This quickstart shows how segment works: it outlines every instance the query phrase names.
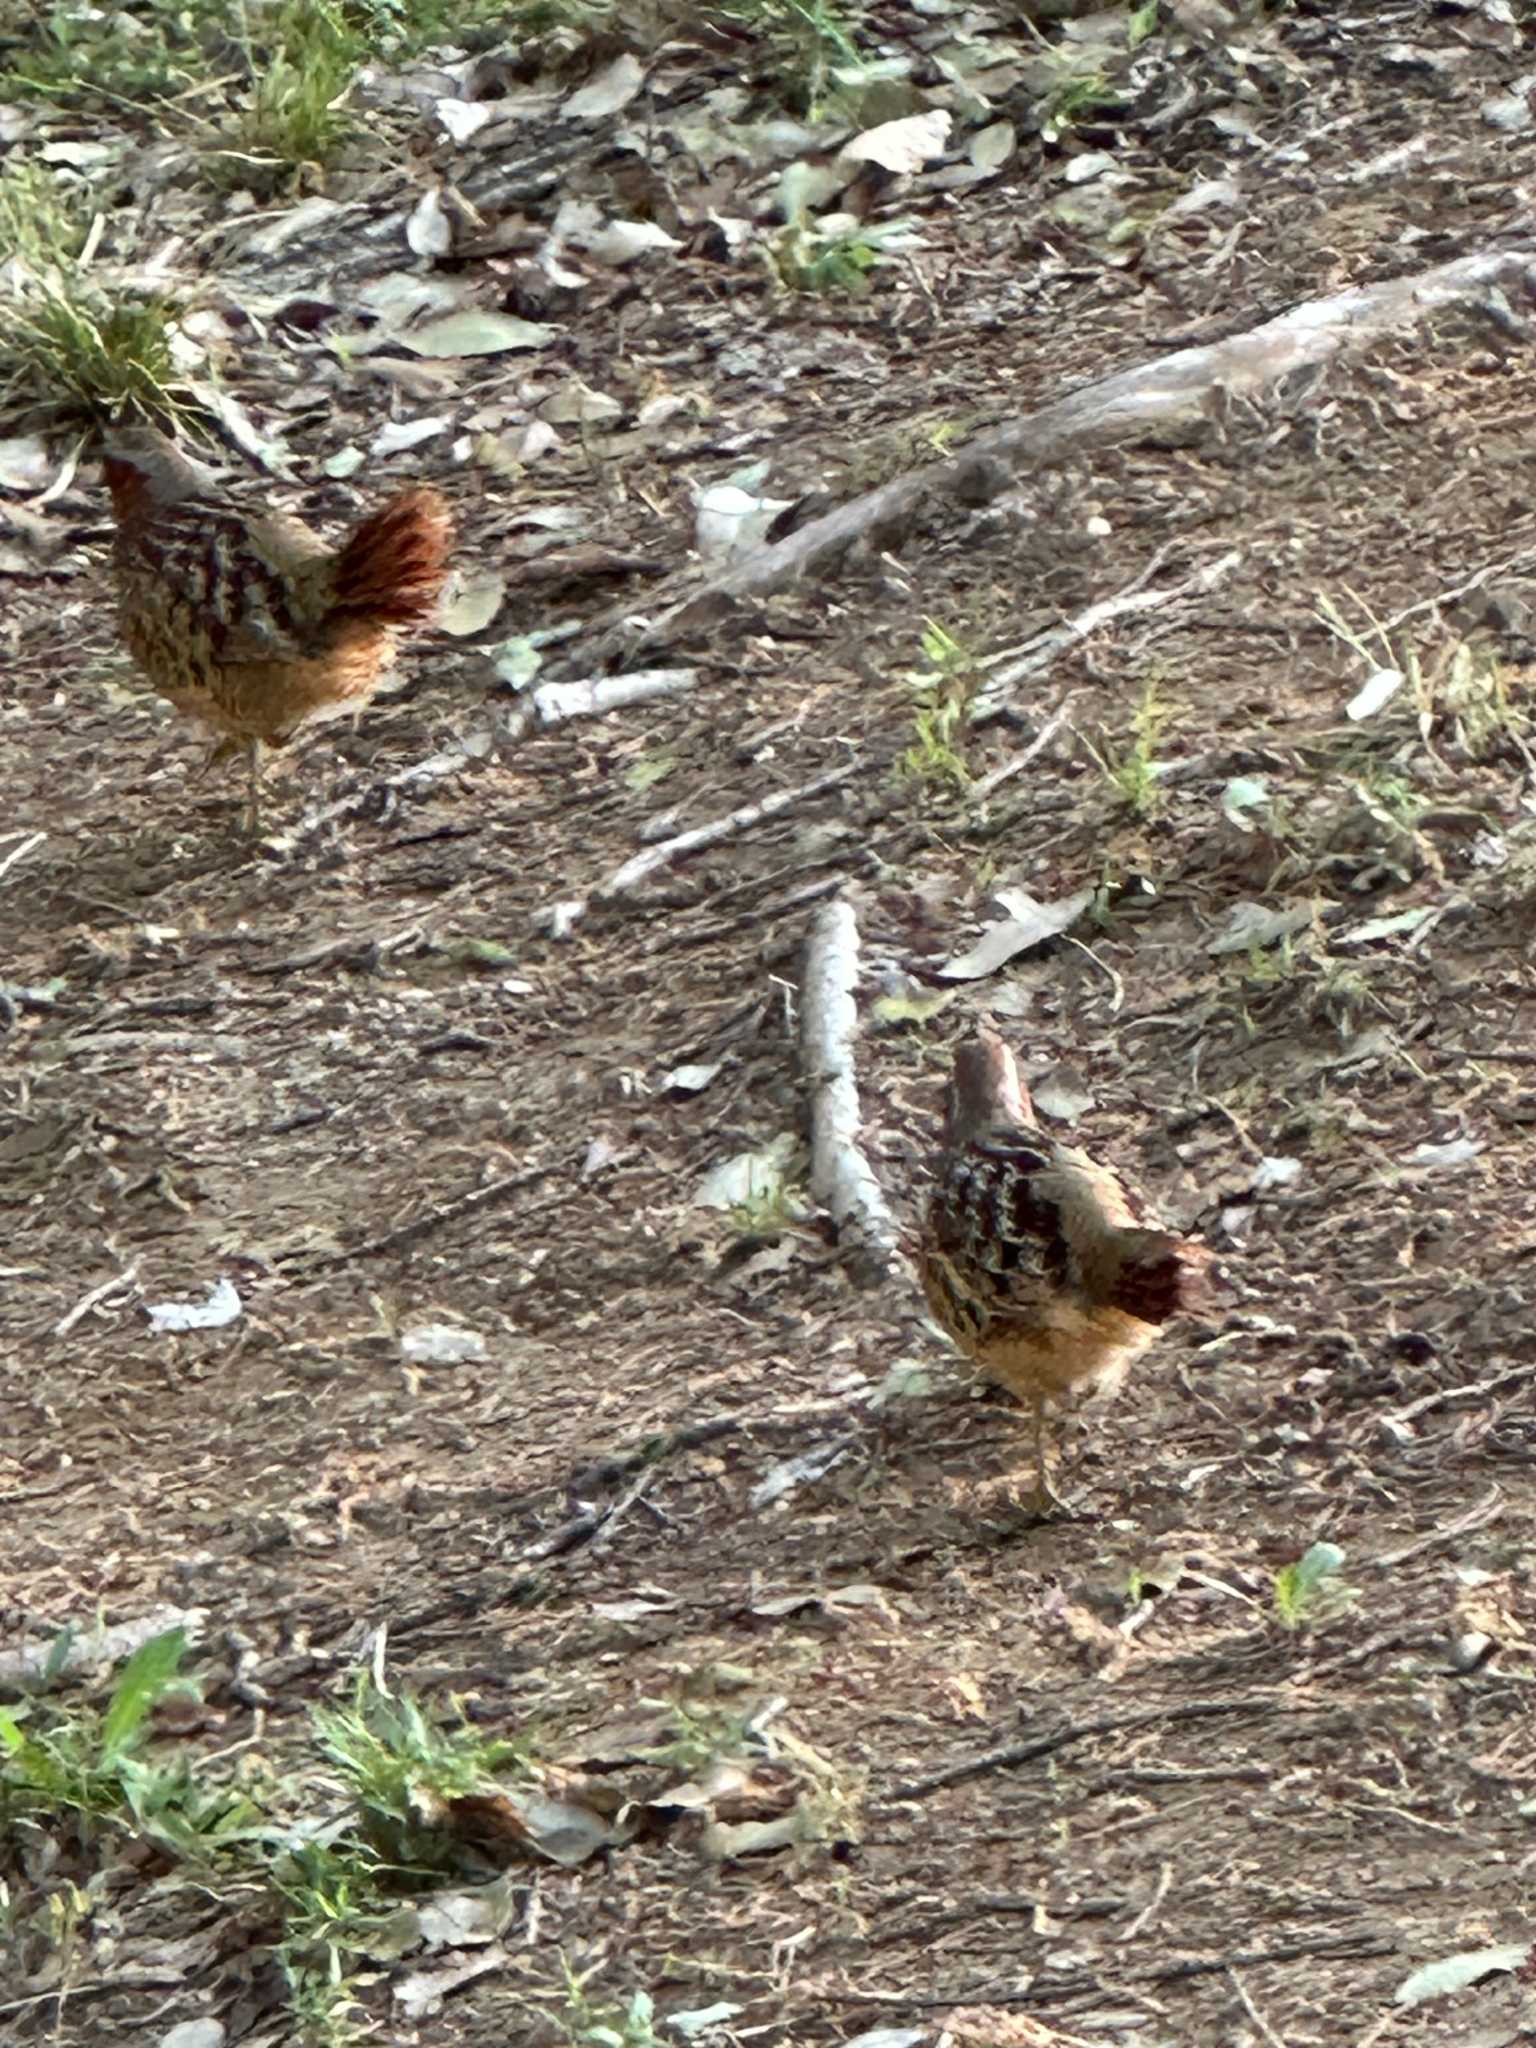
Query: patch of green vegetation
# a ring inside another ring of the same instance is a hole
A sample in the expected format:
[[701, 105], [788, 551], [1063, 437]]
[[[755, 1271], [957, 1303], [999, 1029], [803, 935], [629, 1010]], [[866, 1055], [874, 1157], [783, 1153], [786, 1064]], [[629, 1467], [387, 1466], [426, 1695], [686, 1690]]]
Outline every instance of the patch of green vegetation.
[[[186, 1641], [177, 1629], [145, 1643], [125, 1664], [104, 1708], [78, 1700], [57, 1704], [46, 1692], [68, 1656], [68, 1636], [56, 1644], [38, 1694], [15, 1708], [0, 1708], [0, 1825], [24, 1820], [37, 1829], [68, 1816], [84, 1849], [108, 1827], [146, 1842], [194, 1870], [203, 1891], [247, 1901], [254, 1888], [270, 1896], [281, 1926], [272, 1951], [284, 1974], [298, 2036], [315, 2048], [340, 2048], [352, 2038], [359, 1963], [415, 1897], [441, 1883], [445, 1873], [484, 1873], [451, 1824], [450, 1801], [497, 1790], [496, 1771], [525, 1759], [525, 1745], [483, 1737], [465, 1725], [438, 1727], [414, 1698], [387, 1695], [363, 1674], [344, 1707], [313, 1710], [313, 1729], [324, 1760], [352, 1792], [353, 1811], [322, 1823], [294, 1825], [183, 1751], [164, 1760], [149, 1753], [152, 1713], [167, 1697], [190, 1688], [180, 1672]], [[53, 1884], [42, 1910], [54, 1949], [66, 1948], [90, 1909], [91, 1889]], [[270, 1786], [275, 1802], [306, 1811], [314, 1805], [314, 1767], [301, 1764]]]
[[838, 7], [833, 0], [726, 0], [717, 9], [724, 20], [742, 27], [764, 46], [764, 67], [778, 82], [789, 105], [812, 121], [826, 113], [835, 67], [859, 68], [862, 60], [855, 40], [859, 17]]
[[458, 1727], [439, 1727], [409, 1695], [394, 1696], [379, 1689], [367, 1673], [359, 1673], [350, 1703], [340, 1708], [312, 1708], [312, 1721], [318, 1745], [356, 1800], [364, 1839], [383, 1861], [421, 1871], [455, 1868], [463, 1858], [447, 1818], [452, 1801], [494, 1794], [504, 1768], [513, 1766], [517, 1775], [526, 1775], [531, 1744], [484, 1737], [463, 1720]]
[[933, 619], [925, 619], [920, 644], [922, 667], [906, 672], [905, 679], [915, 692], [916, 704], [912, 719], [913, 740], [899, 758], [895, 768], [899, 778], [933, 792], [964, 790], [973, 778], [962, 749], [967, 738], [981, 676], [971, 650]]
[[597, 1968], [579, 1975], [562, 1959], [566, 1980], [565, 2007], [556, 2019], [570, 2048], [664, 2048], [663, 2039], [655, 2030], [654, 2001], [645, 1990], [635, 1990], [626, 2005], [602, 2005], [589, 1996], [586, 1988]]
[[1511, 693], [1507, 672], [1492, 646], [1464, 640], [1456, 642], [1433, 680], [1422, 682], [1418, 694], [1422, 726], [1447, 739], [1470, 761], [1485, 761], [1511, 751], [1523, 754], [1530, 742], [1532, 721], [1529, 705]]
[[305, 172], [317, 172], [333, 161], [358, 125], [346, 101], [356, 70], [368, 53], [368, 43], [335, 0], [287, 0], [275, 13], [260, 18], [259, 33], [248, 9], [241, 14], [240, 39], [249, 83], [234, 121], [219, 126], [217, 144], [203, 151], [203, 173], [216, 188], [245, 188], [264, 198], [300, 183]]
[[1164, 799], [1157, 757], [1158, 745], [1172, 717], [1173, 707], [1161, 695], [1156, 679], [1148, 679], [1133, 717], [1128, 741], [1116, 749], [1106, 740], [1102, 749], [1087, 741], [1089, 750], [1100, 769], [1121, 800], [1138, 819], [1152, 818], [1161, 810]]
[[16, 24], [30, 33], [0, 75], [0, 99], [42, 98], [64, 106], [111, 103], [133, 106], [175, 96], [206, 81], [216, 70], [216, 43], [230, 19], [228, 0], [176, 0], [176, 4], [156, 4], [135, 11], [61, 3]]
[[[47, 1814], [67, 1811], [89, 1826], [98, 1821], [132, 1811], [131, 1788], [150, 1713], [171, 1692], [183, 1689], [178, 1670], [186, 1648], [184, 1633], [175, 1629], [142, 1645], [127, 1662], [105, 1709], [83, 1708], [74, 1713], [52, 1711], [40, 1698], [16, 1709], [0, 1707], [0, 1794], [8, 1813]], [[70, 1647], [68, 1636], [59, 1638], [44, 1675], [45, 1686], [56, 1678]]]
[[0, 414], [35, 412], [87, 421], [134, 416], [170, 421], [188, 412], [187, 395], [174, 362], [170, 332], [173, 308], [156, 298], [111, 297], [80, 269], [58, 266], [48, 272], [25, 272], [16, 280], [8, 300], [0, 305]]
[[90, 209], [82, 187], [65, 183], [46, 165], [28, 162], [18, 156], [8, 160], [0, 172], [0, 247], [32, 271], [44, 271], [73, 262], [85, 245]]
[[809, 212], [810, 173], [805, 164], [794, 164], [782, 174], [779, 200], [785, 223], [765, 245], [765, 253], [775, 284], [791, 291], [815, 295], [860, 295], [868, 290], [870, 273], [921, 242], [914, 222], [902, 220], [870, 224], [837, 213], [818, 220]]
[[1339, 1546], [1328, 1542], [1315, 1542], [1298, 1561], [1282, 1568], [1273, 1578], [1275, 1615], [1287, 1629], [1296, 1630], [1321, 1626], [1349, 1611], [1359, 1599], [1359, 1591], [1340, 1577], [1346, 1554]]

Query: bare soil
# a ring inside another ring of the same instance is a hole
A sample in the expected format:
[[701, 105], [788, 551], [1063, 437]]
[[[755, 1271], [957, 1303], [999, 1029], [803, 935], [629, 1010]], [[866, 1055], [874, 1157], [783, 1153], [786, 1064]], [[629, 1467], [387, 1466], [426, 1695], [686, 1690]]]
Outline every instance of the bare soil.
[[[273, 837], [241, 837], [238, 788], [193, 781], [201, 741], [140, 688], [113, 636], [104, 506], [83, 473], [73, 546], [35, 577], [8, 576], [5, 800], [0, 882], [0, 969], [9, 993], [3, 1084], [5, 1640], [195, 1608], [209, 1718], [188, 1744], [281, 1753], [386, 1632], [389, 1678], [584, 1769], [644, 1700], [783, 1700], [782, 1723], [830, 1765], [847, 1808], [819, 1842], [721, 1860], [683, 1817], [574, 1867], [521, 1858], [504, 1960], [413, 2020], [393, 2000], [411, 1958], [367, 1972], [358, 1994], [379, 2038], [463, 2048], [557, 2040], [564, 1956], [612, 2004], [644, 1987], [663, 2013], [734, 2004], [716, 2039], [831, 2044], [879, 2027], [968, 2043], [1511, 2043], [1536, 2033], [1536, 2001], [1518, 1971], [1412, 2009], [1393, 1993], [1421, 1962], [1530, 1936], [1536, 1525], [1531, 1169], [1532, 453], [1536, 376], [1527, 307], [1441, 320], [1174, 447], [1127, 446], [927, 522], [824, 583], [737, 610], [665, 655], [701, 667], [692, 694], [500, 746], [433, 781], [398, 778], [509, 708], [483, 657], [437, 639], [407, 651], [399, 692], [275, 777]], [[1237, 205], [1163, 220], [1123, 264], [1045, 219], [1064, 157], [1032, 140], [997, 180], [921, 210], [932, 246], [862, 299], [786, 299], [700, 256], [571, 319], [564, 366], [599, 388], [708, 390], [715, 412], [684, 451], [487, 482], [433, 442], [399, 464], [453, 492], [469, 567], [501, 563], [514, 508], [577, 498], [595, 540], [672, 565], [691, 542], [690, 484], [771, 455], [771, 490], [849, 492], [933, 451], [926, 421], [1022, 413], [1081, 383], [1332, 291], [1527, 234], [1536, 144], [1484, 115], [1530, 66], [1530, 32], [1429, 4], [1293, 11], [1253, 28], [1248, 100], [1207, 91], [1166, 127], [1102, 135], [1154, 194], [1230, 177]], [[979, 1005], [999, 1015], [1034, 1078], [1064, 1072], [1092, 1095], [1073, 1131], [1221, 1253], [1230, 1291], [1205, 1322], [1180, 1325], [1069, 1451], [1074, 1520], [1021, 1523], [1000, 1491], [1025, 1446], [1016, 1411], [963, 1385], [907, 1277], [861, 1289], [814, 1211], [749, 1239], [693, 1196], [711, 1165], [805, 1125], [796, 990], [812, 885], [853, 891], [865, 952], [865, 1141], [904, 1224], [915, 1222], [948, 1049]], [[137, 2042], [214, 2013], [237, 2041], [291, 2038], [260, 1932], [164, 1906], [165, 1871], [115, 1861], [64, 1979], [32, 1916], [58, 1871], [13, 1842], [12, 2039]], [[1224, 583], [1093, 636], [963, 751], [984, 776], [1072, 698], [1053, 744], [982, 804], [900, 779], [924, 616], [988, 654], [1150, 575], [1169, 586], [1236, 548]], [[879, 1024], [873, 1004], [968, 946], [1001, 884], [1048, 899], [1095, 887], [1097, 915], [919, 1024]], [[591, 896], [665, 814], [679, 830], [849, 764], [845, 785], [547, 936], [551, 906]], [[1159, 803], [1139, 816], [1107, 777], [1149, 682], [1168, 708]], [[1320, 1539], [1341, 1545], [1354, 1605], [1284, 1626], [1274, 1577]], [[1370, 719], [1344, 715], [1371, 668], [1319, 618], [1320, 598], [1423, 672]], [[1209, 945], [1242, 901], [1313, 909], [1288, 944], [1219, 955]], [[244, 1302], [228, 1328], [162, 1335], [145, 1305], [200, 1298], [222, 1275]], [[612, 602], [592, 581], [518, 591], [497, 636]], [[441, 1322], [479, 1333], [483, 1357], [411, 1366], [401, 1333]], [[1222, 809], [1233, 778], [1263, 778], [1272, 802], [1244, 831]], [[1475, 656], [1503, 694], [1458, 713], [1453, 685]], [[252, 342], [251, 410], [295, 372]], [[899, 1361], [926, 1369], [930, 1392], [871, 1402]], [[819, 1452], [823, 1471], [762, 1502], [765, 1478]], [[451, 402], [467, 413], [510, 374], [489, 362]], [[357, 500], [318, 485], [300, 508], [324, 525]], [[667, 1085], [684, 1064], [718, 1067], [700, 1093]]]

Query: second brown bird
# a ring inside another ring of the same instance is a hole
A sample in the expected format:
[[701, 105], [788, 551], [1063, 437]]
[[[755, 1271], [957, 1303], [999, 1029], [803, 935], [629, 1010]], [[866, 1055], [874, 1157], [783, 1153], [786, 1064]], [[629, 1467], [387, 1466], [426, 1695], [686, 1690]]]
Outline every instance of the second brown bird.
[[309, 722], [365, 704], [393, 658], [398, 629], [429, 617], [444, 584], [451, 528], [447, 504], [432, 488], [408, 488], [361, 522], [338, 548], [329, 545], [298, 522], [278, 515], [249, 517], [160, 432], [130, 427], [109, 434], [104, 462], [117, 528], [114, 556], [121, 628], [128, 650], [157, 692], [222, 736], [215, 758], [236, 747], [247, 751], [251, 775], [251, 823], [256, 823], [260, 749], [283, 747]]
[[1108, 1399], [1166, 1321], [1204, 1298], [1210, 1253], [1145, 1223], [1117, 1175], [1076, 1149], [1058, 1144], [1039, 1129], [1012, 1052], [990, 1029], [959, 1046], [949, 1090], [942, 1144], [924, 1228], [920, 1261], [924, 1289], [935, 1320], [983, 1374], [1013, 1391], [1034, 1413], [1035, 1495], [1042, 1505], [1056, 1505], [1048, 1467], [1047, 1418], [1051, 1406], [1095, 1395]]

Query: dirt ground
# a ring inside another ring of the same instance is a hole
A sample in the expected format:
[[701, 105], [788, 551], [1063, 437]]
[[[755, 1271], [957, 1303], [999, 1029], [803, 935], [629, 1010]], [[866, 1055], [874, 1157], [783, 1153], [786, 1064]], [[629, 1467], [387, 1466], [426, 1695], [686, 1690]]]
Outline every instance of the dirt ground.
[[[506, 719], [513, 700], [475, 648], [426, 638], [359, 729], [333, 728], [274, 779], [268, 839], [242, 838], [235, 786], [193, 780], [202, 743], [135, 679], [113, 634], [104, 507], [89, 467], [60, 506], [73, 544], [37, 576], [8, 575], [1, 897], [5, 1642], [196, 1609], [207, 1751], [280, 1750], [384, 1640], [390, 1681], [590, 1770], [612, 1727], [656, 1700], [770, 1702], [838, 1794], [822, 1838], [764, 1855], [715, 1856], [686, 1815], [576, 1864], [515, 1860], [501, 1958], [422, 2017], [395, 1998], [410, 1957], [364, 1971], [359, 2015], [379, 2039], [460, 2048], [558, 2040], [564, 1958], [611, 2005], [648, 1990], [660, 2016], [729, 2003], [706, 2042], [1051, 2044], [1509, 2042], [1536, 2037], [1536, 1997], [1519, 1969], [1416, 2006], [1393, 1995], [1421, 1963], [1529, 1938], [1536, 1838], [1531, 1062], [1536, 357], [1526, 307], [1448, 316], [1170, 446], [1128, 445], [930, 520], [826, 580], [737, 608], [658, 657], [699, 668], [690, 694], [494, 745], [433, 780], [403, 772]], [[496, 566], [520, 505], [577, 499], [596, 542], [674, 567], [691, 543], [690, 486], [769, 457], [771, 492], [846, 495], [933, 452], [925, 421], [1022, 414], [1079, 385], [1324, 295], [1528, 234], [1536, 144], [1487, 105], [1524, 87], [1533, 44], [1497, 7], [1295, 8], [1247, 29], [1246, 97], [1202, 84], [1231, 58], [1190, 46], [1194, 102], [1167, 123], [1094, 132], [1150, 198], [1228, 179], [1230, 204], [1161, 219], [1126, 261], [1048, 218], [1065, 157], [1033, 138], [992, 182], [916, 205], [931, 245], [865, 296], [789, 299], [685, 249], [624, 303], [620, 361], [611, 302], [571, 316], [562, 367], [595, 387], [708, 393], [711, 408], [682, 450], [488, 480], [433, 442], [379, 473], [431, 477], [454, 498], [466, 564]], [[806, 1127], [797, 979], [813, 905], [842, 887], [857, 907], [865, 970], [860, 1075], [867, 1149], [903, 1225], [915, 1222], [948, 1053], [979, 1007], [1084, 1104], [1072, 1130], [1222, 1256], [1227, 1294], [1168, 1335], [1069, 1454], [1075, 1519], [1026, 1525], [997, 1506], [1025, 1439], [1016, 1410], [965, 1385], [907, 1275], [860, 1287], [813, 1208], [748, 1227], [694, 1199], [712, 1166]], [[65, 1999], [32, 1915], [52, 1879], [35, 1852], [12, 1857], [11, 2039], [140, 2042], [211, 2014], [242, 2042], [293, 2038], [255, 1939], [125, 1859], [92, 1905]], [[1173, 586], [1235, 549], [1225, 581], [1094, 633], [962, 745], [980, 778], [1072, 702], [1052, 742], [983, 800], [901, 779], [924, 618], [989, 655], [1136, 582]], [[1097, 891], [1091, 915], [919, 1022], [876, 1012], [974, 941], [996, 888]], [[549, 936], [549, 921], [648, 842], [845, 766], [845, 782]], [[1340, 1545], [1353, 1601], [1282, 1624], [1275, 1578], [1320, 1540]], [[1138, 811], [1109, 777], [1150, 683], [1165, 708], [1155, 797]], [[494, 637], [611, 604], [612, 582], [517, 586]], [[228, 1327], [168, 1336], [145, 1305], [200, 1298], [225, 1277], [243, 1304]], [[1210, 951], [1242, 902], [1307, 912], [1279, 944]], [[459, 1364], [410, 1363], [402, 1334], [447, 1323], [484, 1340]], [[298, 371], [253, 338], [241, 394], [255, 417]], [[491, 359], [443, 406], [468, 419], [512, 374]], [[1380, 666], [1409, 680], [1371, 717], [1343, 709]], [[360, 499], [317, 482], [301, 509], [335, 525]]]

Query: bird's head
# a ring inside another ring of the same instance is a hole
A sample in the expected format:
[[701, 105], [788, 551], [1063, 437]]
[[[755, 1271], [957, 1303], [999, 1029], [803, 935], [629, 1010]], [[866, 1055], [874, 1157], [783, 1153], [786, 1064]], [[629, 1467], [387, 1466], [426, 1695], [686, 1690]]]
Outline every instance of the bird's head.
[[125, 424], [108, 428], [102, 437], [103, 472], [118, 515], [146, 497], [161, 504], [199, 495], [217, 487], [213, 477], [187, 458], [167, 436], [154, 427], [141, 424]]
[[1036, 1119], [1012, 1051], [996, 1032], [986, 1027], [958, 1046], [946, 1100], [944, 1139], [946, 1149], [954, 1149], [982, 1140], [990, 1131], [1032, 1128]]

